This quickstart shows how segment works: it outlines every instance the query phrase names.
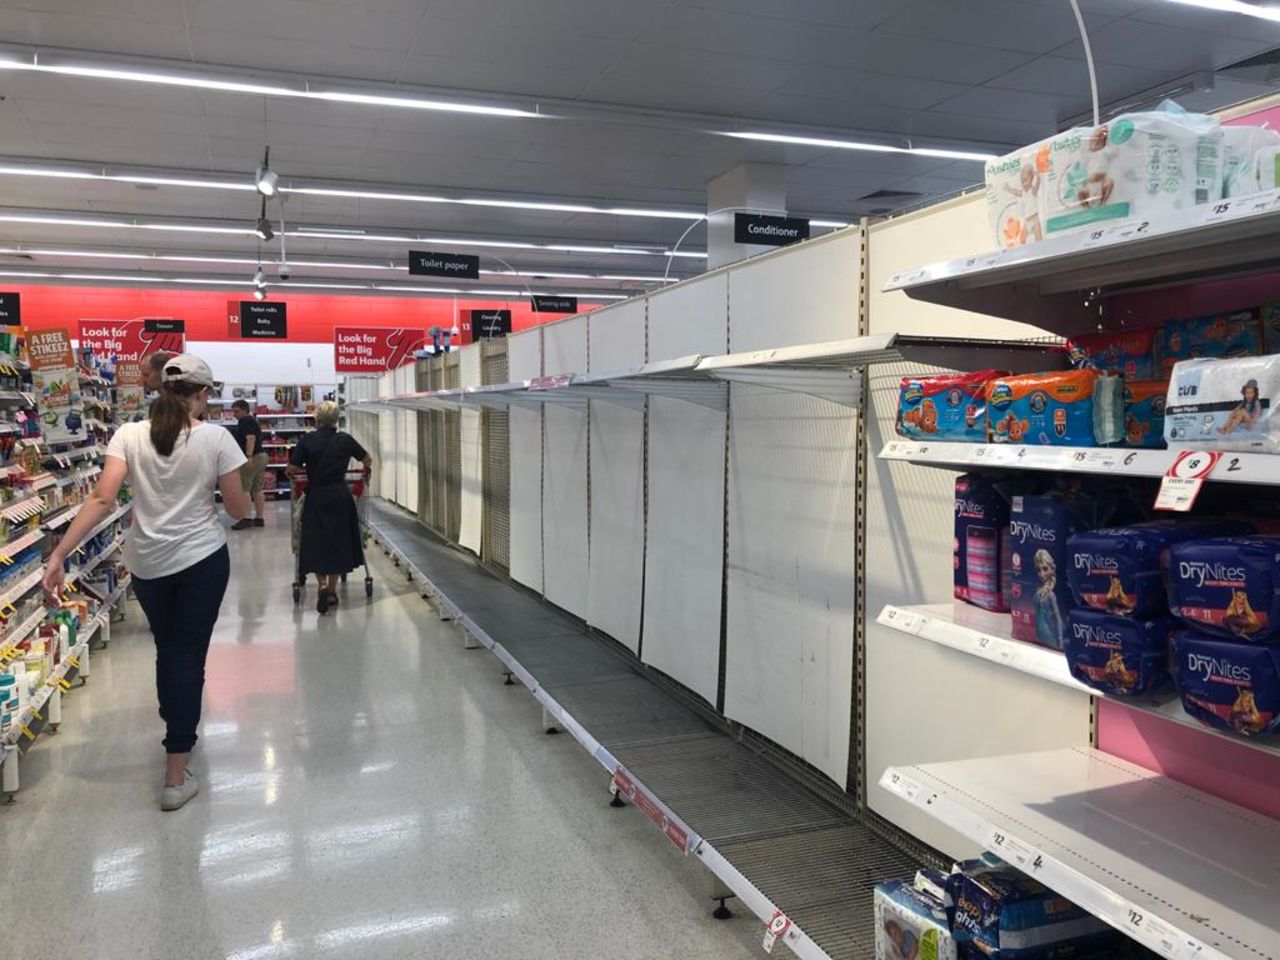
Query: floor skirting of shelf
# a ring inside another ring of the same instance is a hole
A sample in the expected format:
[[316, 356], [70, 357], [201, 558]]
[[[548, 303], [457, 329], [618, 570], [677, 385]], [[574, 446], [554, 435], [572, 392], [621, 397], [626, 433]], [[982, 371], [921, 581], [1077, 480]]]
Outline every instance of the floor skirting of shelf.
[[783, 941], [802, 959], [860, 960], [874, 956], [872, 890], [877, 881], [912, 875], [919, 864], [755, 752], [712, 725], [643, 673], [640, 667], [568, 616], [515, 586], [497, 580], [472, 557], [438, 539], [409, 514], [376, 499], [370, 503], [369, 528], [375, 540], [437, 605], [441, 616], [455, 619], [469, 637], [490, 650], [542, 705], [550, 722], [574, 736], [604, 767], [615, 787], [679, 848], [696, 857], [764, 923], [780, 911], [793, 922]]

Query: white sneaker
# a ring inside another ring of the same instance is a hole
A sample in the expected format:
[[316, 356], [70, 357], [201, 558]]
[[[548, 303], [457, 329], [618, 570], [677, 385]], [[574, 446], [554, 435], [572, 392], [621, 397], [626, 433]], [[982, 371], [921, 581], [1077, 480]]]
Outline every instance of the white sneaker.
[[179, 809], [199, 793], [199, 782], [188, 769], [185, 773], [183, 785], [175, 787], [164, 787], [161, 802], [161, 811], [174, 811]]

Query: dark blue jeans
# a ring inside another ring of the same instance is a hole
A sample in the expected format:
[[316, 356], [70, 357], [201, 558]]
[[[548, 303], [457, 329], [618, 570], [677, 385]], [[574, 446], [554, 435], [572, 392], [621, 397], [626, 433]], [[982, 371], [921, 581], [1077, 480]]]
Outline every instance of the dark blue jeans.
[[160, 715], [167, 726], [163, 743], [167, 753], [187, 753], [195, 746], [201, 710], [206, 658], [211, 636], [228, 582], [230, 569], [228, 549], [225, 545], [211, 555], [178, 573], [154, 579], [133, 578], [134, 592], [148, 620], [156, 645], [156, 679]]

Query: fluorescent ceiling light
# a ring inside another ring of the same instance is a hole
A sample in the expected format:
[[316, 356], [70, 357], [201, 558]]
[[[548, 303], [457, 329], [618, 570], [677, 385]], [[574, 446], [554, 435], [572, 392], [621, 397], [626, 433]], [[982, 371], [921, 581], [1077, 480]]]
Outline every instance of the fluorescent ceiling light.
[[274, 83], [222, 77], [194, 71], [150, 70], [107, 63], [65, 63], [37, 52], [0, 58], [0, 68], [79, 77], [180, 87], [226, 93], [299, 99], [350, 104], [514, 118], [539, 118], [539, 113], [511, 107], [463, 103], [434, 98], [352, 91], [314, 89], [312, 80], [300, 79], [292, 85], [287, 82]]
[[940, 158], [979, 161], [984, 162], [995, 158], [997, 154], [938, 148], [905, 147], [863, 142], [782, 134], [718, 131], [722, 136], [755, 141], [860, 151], [916, 155]]
[[1272, 5], [1266, 6], [1245, 2], [1241, 0], [1168, 0], [1170, 2], [1212, 10], [1243, 15], [1272, 21], [1280, 22], [1280, 7]]
[[841, 229], [849, 226], [848, 222], [829, 220], [815, 220], [810, 220], [810, 227]]

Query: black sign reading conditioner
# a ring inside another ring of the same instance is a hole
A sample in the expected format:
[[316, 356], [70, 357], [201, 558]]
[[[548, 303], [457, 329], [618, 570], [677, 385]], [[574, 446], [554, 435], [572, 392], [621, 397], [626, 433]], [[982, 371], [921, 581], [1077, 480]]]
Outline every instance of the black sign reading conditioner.
[[144, 322], [144, 328], [145, 332], [162, 333], [170, 332], [175, 333], [185, 333], [185, 321], [178, 319], [146, 319]]
[[539, 313], [557, 313], [576, 314], [578, 310], [578, 298], [565, 296], [546, 296], [532, 295], [532, 312]]
[[241, 301], [240, 306], [240, 338], [251, 339], [287, 339], [286, 303], [280, 302]]
[[474, 339], [485, 339], [502, 337], [512, 332], [512, 318], [511, 311], [506, 309], [497, 310], [471, 310], [470, 313]]
[[16, 292], [0, 292], [0, 326], [17, 326], [21, 324], [20, 307], [20, 294]]
[[808, 239], [810, 235], [810, 225], [808, 219], [738, 213], [735, 216], [735, 243], [761, 245], [782, 246]]
[[410, 250], [409, 255], [408, 273], [414, 275], [475, 279], [479, 279], [479, 256], [437, 252], [416, 251]]

